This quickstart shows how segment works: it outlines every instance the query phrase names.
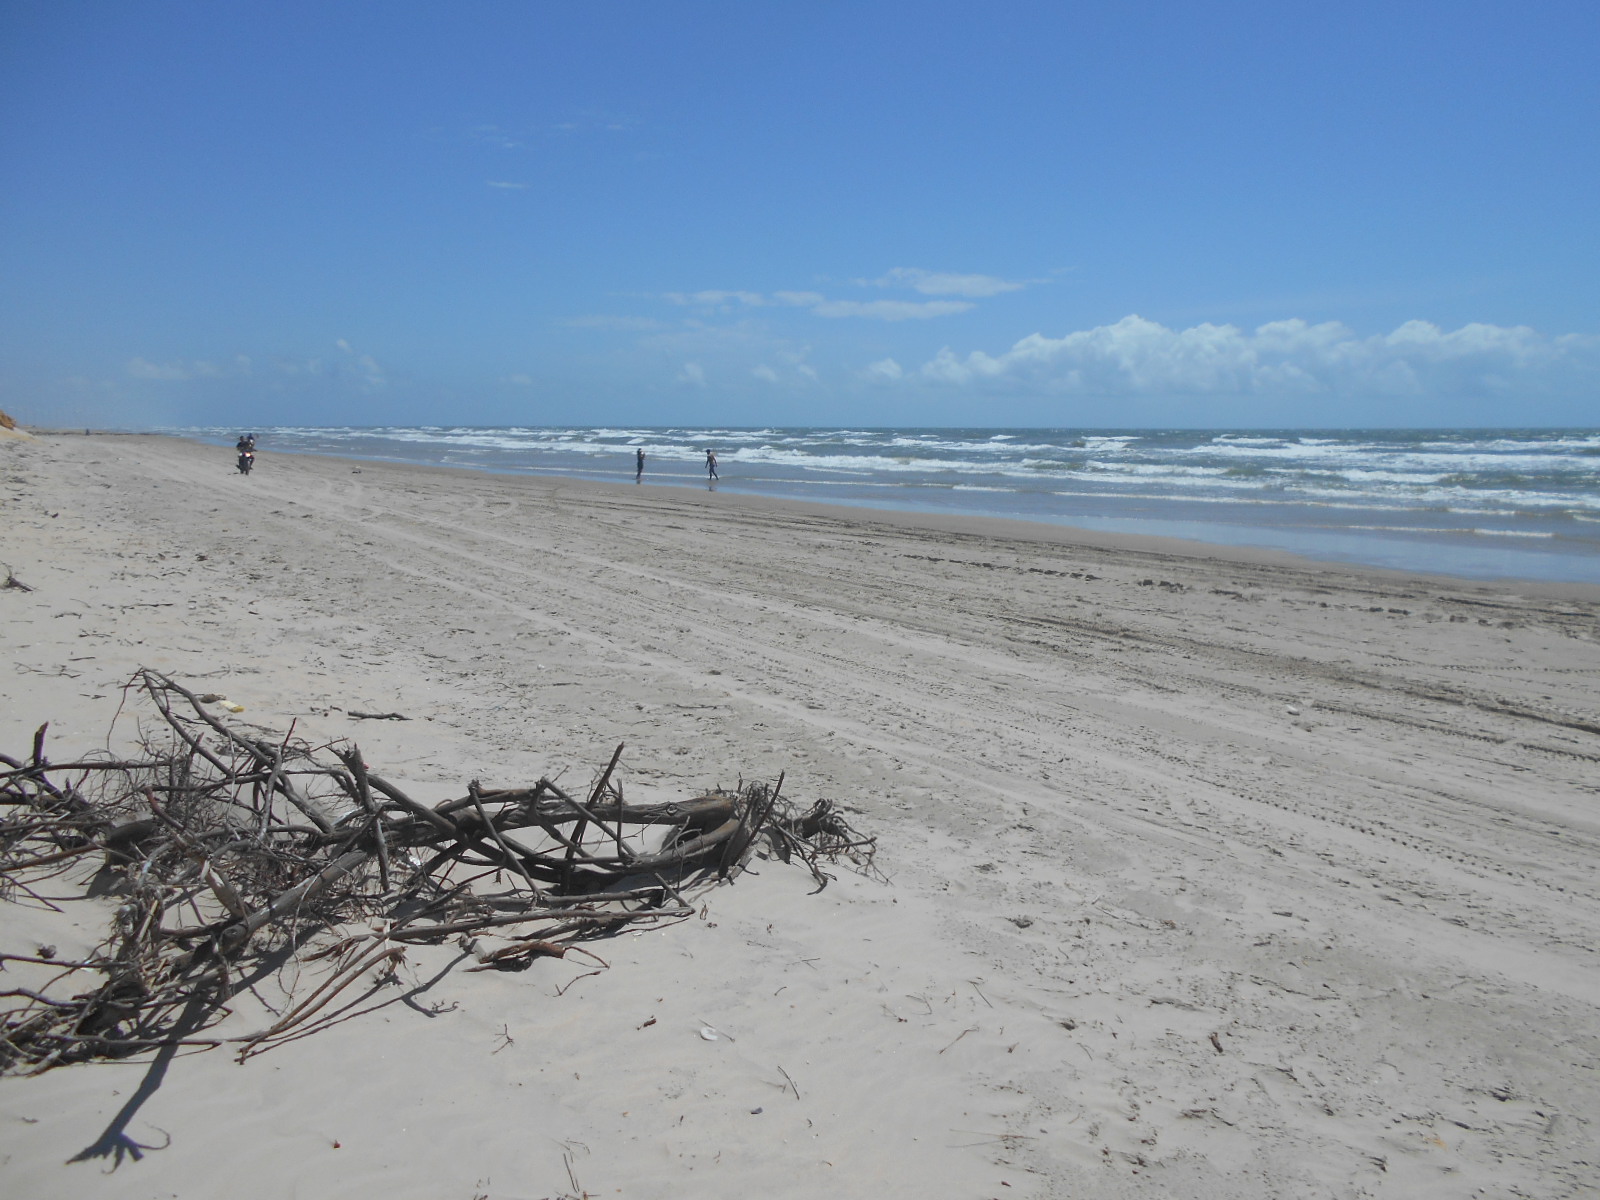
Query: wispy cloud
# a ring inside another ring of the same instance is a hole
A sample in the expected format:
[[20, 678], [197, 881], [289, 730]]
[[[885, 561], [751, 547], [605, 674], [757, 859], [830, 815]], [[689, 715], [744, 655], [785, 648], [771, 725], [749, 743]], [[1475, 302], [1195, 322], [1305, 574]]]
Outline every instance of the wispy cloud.
[[613, 134], [629, 132], [638, 127], [638, 118], [597, 110], [585, 110], [548, 126], [551, 132], [564, 135], [591, 133]]
[[764, 361], [752, 368], [751, 375], [768, 383], [810, 384], [818, 380], [818, 372], [806, 361], [810, 351], [809, 346], [794, 348], [774, 347], [771, 353], [771, 361]]
[[191, 384], [203, 381], [239, 381], [245, 378], [312, 381], [370, 393], [382, 391], [389, 386], [388, 372], [374, 356], [359, 349], [343, 338], [337, 338], [330, 353], [309, 356], [265, 355], [258, 360], [242, 354], [216, 360], [200, 359], [160, 361], [135, 356], [124, 368], [127, 377], [153, 384]]
[[997, 356], [978, 350], [962, 356], [947, 348], [913, 372], [875, 362], [879, 380], [905, 378], [959, 387], [1009, 388], [1087, 395], [1138, 396], [1274, 394], [1392, 396], [1483, 394], [1579, 387], [1600, 372], [1600, 337], [1572, 334], [1551, 337], [1524, 326], [1505, 327], [1476, 323], [1448, 332], [1429, 322], [1414, 319], [1388, 334], [1361, 337], [1338, 321], [1313, 325], [1299, 319], [1272, 322], [1247, 331], [1234, 326], [1205, 323], [1177, 331], [1132, 314], [1113, 324], [1054, 337], [1032, 334]]
[[178, 382], [250, 374], [253, 360], [244, 355], [236, 355], [224, 361], [194, 360], [158, 363], [139, 357], [130, 360], [126, 367], [127, 375], [137, 379], [162, 382]]
[[764, 295], [755, 292], [726, 290], [703, 290], [692, 293], [674, 292], [665, 293], [663, 298], [673, 305], [729, 311], [738, 306], [763, 307], [771, 303]]
[[654, 318], [637, 316], [598, 314], [576, 316], [561, 323], [571, 328], [603, 330], [625, 332], [652, 332], [669, 328], [667, 323]]
[[821, 293], [810, 291], [776, 291], [770, 294], [739, 290], [703, 290], [696, 292], [672, 292], [663, 294], [663, 298], [674, 305], [697, 308], [709, 312], [726, 314], [742, 309], [783, 307], [807, 309], [817, 316], [829, 318], [859, 318], [892, 321], [931, 318], [959, 314], [976, 306], [968, 300], [932, 300], [928, 301], [888, 300], [859, 301], [830, 299]]
[[127, 364], [127, 371], [132, 377], [145, 380], [173, 382], [213, 376], [221, 374], [214, 364], [202, 361], [163, 363], [155, 363], [137, 356]]
[[976, 307], [969, 301], [934, 300], [921, 302], [896, 300], [857, 301], [834, 300], [815, 305], [812, 310], [816, 315], [829, 318], [865, 318], [894, 321], [927, 319], [958, 314]]
[[676, 378], [678, 382], [701, 387], [706, 385], [706, 374], [701, 365], [695, 362], [684, 362]]
[[612, 135], [630, 132], [638, 128], [641, 123], [634, 117], [598, 111], [582, 111], [557, 119], [530, 122], [513, 126], [489, 123], [472, 126], [465, 131], [468, 140], [497, 149], [510, 152], [531, 150], [541, 141], [556, 138], [567, 138], [589, 134]]
[[471, 140], [503, 150], [522, 150], [528, 148], [527, 134], [493, 124], [484, 124], [471, 127], [467, 131], [467, 137]]
[[486, 183], [488, 187], [496, 189], [513, 190], [526, 190], [530, 185], [524, 182], [497, 180], [488, 180]]
[[357, 378], [370, 390], [378, 390], [387, 386], [386, 372], [373, 356], [357, 351], [346, 339], [338, 338], [335, 343], [344, 356], [341, 373], [347, 373], [353, 370]]
[[334, 343], [338, 355], [320, 355], [307, 358], [276, 356], [270, 360], [273, 369], [281, 375], [292, 377], [306, 376], [315, 379], [337, 380], [359, 384], [366, 391], [380, 391], [388, 386], [387, 372], [372, 355], [359, 351], [347, 339], [339, 338]]
[[984, 298], [1024, 289], [1030, 281], [1010, 281], [995, 276], [932, 271], [919, 268], [895, 267], [877, 279], [856, 281], [862, 286], [906, 288], [927, 295]]
[[767, 293], [736, 289], [717, 289], [665, 293], [662, 298], [675, 305], [700, 309], [706, 313], [727, 314], [740, 310], [783, 307], [804, 309], [819, 317], [834, 319], [857, 319], [891, 321], [924, 320], [961, 314], [976, 307], [974, 301], [1022, 289], [1037, 281], [1015, 281], [989, 275], [932, 271], [923, 268], [895, 267], [876, 279], [858, 279], [853, 282], [859, 287], [896, 288], [943, 299], [902, 299], [860, 300], [831, 298], [820, 292], [808, 290], [779, 290]]

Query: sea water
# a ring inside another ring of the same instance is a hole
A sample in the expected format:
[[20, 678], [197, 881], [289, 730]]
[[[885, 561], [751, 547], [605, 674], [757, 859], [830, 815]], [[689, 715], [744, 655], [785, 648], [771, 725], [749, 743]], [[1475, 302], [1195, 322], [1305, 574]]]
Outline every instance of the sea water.
[[[1095, 529], [1284, 549], [1314, 558], [1480, 578], [1516, 578], [1600, 582], [1600, 429], [1246, 430], [498, 427], [399, 426], [358, 428], [285, 427], [255, 430], [265, 464], [272, 452], [313, 453], [521, 474], [551, 474], [631, 483], [638, 448], [646, 451], [645, 484], [708, 487], [704, 452], [716, 450], [719, 490], [888, 509], [1003, 517]], [[240, 430], [189, 427], [167, 431], [231, 447]]]

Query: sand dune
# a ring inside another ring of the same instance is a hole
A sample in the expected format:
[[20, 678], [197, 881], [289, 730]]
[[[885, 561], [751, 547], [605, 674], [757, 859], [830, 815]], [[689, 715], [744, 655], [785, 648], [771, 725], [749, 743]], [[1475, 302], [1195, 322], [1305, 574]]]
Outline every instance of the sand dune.
[[[394, 1005], [239, 1065], [217, 1051], [0, 1081], [0, 1183], [11, 1196], [633, 1196], [1438, 1197], [1595, 1195], [1600, 1011], [1600, 588], [1464, 582], [1304, 563], [1287, 557], [989, 521], [902, 516], [675, 489], [508, 477], [262, 453], [254, 475], [235, 476], [228, 451], [154, 436], [77, 436], [0, 443], [1, 563], [35, 590], [1, 590], [0, 749], [16, 755], [46, 719], [57, 757], [136, 736], [120, 687], [143, 664], [244, 704], [240, 720], [322, 741], [354, 736], [371, 762], [431, 801], [475, 778], [508, 785], [563, 770], [585, 780], [621, 740], [630, 799], [679, 799], [706, 786], [785, 771], [796, 799], [840, 799], [879, 837], [887, 884], [845, 874], [818, 895], [804, 872], [772, 862], [709, 896], [698, 922], [605, 943], [611, 970], [571, 983], [584, 968], [552, 959], [523, 974], [464, 974], [456, 947], [417, 950]], [[92, 921], [11, 905], [2, 939], [94, 943]], [[356, 722], [349, 711], [406, 713], [408, 722]]]

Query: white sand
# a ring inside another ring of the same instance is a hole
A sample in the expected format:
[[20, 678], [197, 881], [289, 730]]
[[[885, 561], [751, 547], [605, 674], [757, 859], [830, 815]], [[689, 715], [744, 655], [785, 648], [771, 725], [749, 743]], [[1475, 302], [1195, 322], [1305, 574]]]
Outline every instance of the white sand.
[[[661, 488], [503, 477], [270, 454], [248, 479], [231, 474], [231, 453], [154, 436], [82, 436], [0, 441], [0, 564], [36, 590], [0, 590], [0, 750], [20, 756], [45, 720], [57, 760], [106, 744], [125, 681], [143, 664], [247, 706], [238, 719], [319, 741], [355, 738], [372, 764], [428, 801], [562, 771], [586, 781], [621, 740], [629, 799], [682, 798], [706, 786], [787, 772], [791, 796], [843, 800], [881, 840], [887, 886], [845, 874], [818, 896], [801, 870], [772, 863], [710, 895], [700, 921], [598, 945], [613, 969], [586, 979], [576, 957], [515, 974], [464, 973], [455, 947], [418, 948], [400, 974], [423, 989], [376, 1012], [239, 1064], [220, 1051], [0, 1080], [0, 1192], [14, 1197], [685, 1197], [1550, 1197], [1600, 1194], [1600, 882], [1600, 590], [1576, 585], [1471, 584], [1002, 522], [897, 516]], [[15, 904], [2, 909], [5, 950], [51, 934], [64, 954], [94, 944], [90, 912], [62, 920]], [[352, 721], [347, 710], [407, 713], [411, 722]], [[114, 1154], [119, 1130], [143, 1156]], [[135, 735], [124, 713], [110, 744]]]

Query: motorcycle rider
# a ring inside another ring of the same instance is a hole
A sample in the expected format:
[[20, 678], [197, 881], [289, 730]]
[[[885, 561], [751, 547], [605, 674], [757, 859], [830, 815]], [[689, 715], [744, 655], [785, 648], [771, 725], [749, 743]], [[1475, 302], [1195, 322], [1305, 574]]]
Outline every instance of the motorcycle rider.
[[254, 463], [255, 439], [254, 434], [242, 434], [236, 443], [237, 459], [237, 468], [239, 473], [248, 475]]

